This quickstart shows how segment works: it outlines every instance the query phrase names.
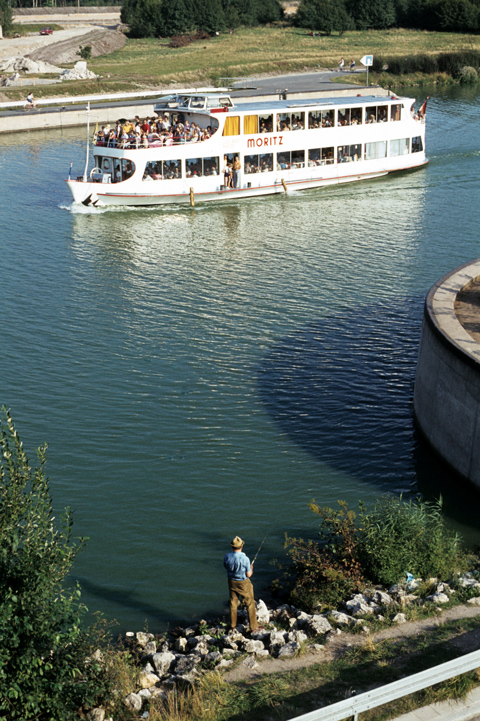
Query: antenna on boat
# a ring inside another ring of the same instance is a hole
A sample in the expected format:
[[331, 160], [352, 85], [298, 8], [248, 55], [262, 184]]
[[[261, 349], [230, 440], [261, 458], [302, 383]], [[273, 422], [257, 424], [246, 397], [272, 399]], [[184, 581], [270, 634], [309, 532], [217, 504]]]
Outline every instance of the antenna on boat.
[[88, 101], [86, 110], [87, 118], [87, 144], [86, 157], [86, 161], [83, 179], [85, 183], [87, 181], [87, 177], [89, 158], [89, 154], [90, 132], [90, 101]]

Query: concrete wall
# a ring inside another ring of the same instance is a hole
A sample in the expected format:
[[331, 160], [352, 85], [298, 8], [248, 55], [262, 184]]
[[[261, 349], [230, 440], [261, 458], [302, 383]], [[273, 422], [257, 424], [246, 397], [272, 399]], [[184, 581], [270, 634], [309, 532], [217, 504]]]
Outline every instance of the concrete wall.
[[458, 292], [471, 280], [480, 276], [480, 259], [454, 270], [433, 286], [426, 299], [414, 395], [414, 409], [416, 420], [421, 430], [436, 451], [461, 475], [480, 487], [480, 346], [459, 322], [455, 312], [454, 305]]

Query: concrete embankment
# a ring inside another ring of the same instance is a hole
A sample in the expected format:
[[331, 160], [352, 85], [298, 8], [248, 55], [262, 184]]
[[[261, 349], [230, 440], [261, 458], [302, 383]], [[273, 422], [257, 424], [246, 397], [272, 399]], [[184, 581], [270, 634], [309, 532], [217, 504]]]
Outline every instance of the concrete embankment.
[[426, 299], [414, 396], [414, 412], [420, 429], [434, 448], [453, 469], [466, 479], [480, 487], [480, 259], [459, 268], [446, 275], [433, 286]]

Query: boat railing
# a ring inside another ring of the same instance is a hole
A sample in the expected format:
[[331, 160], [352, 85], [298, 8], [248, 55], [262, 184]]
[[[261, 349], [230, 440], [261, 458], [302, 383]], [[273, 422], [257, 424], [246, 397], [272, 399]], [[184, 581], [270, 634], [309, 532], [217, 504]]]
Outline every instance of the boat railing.
[[104, 147], [120, 149], [133, 149], [138, 150], [173, 146], [178, 145], [202, 143], [210, 139], [212, 136], [200, 139], [187, 139], [180, 136], [164, 137], [160, 136], [156, 139], [147, 140], [146, 144], [142, 139], [130, 138], [119, 142], [115, 139], [106, 139], [102, 140], [98, 138], [94, 140], [94, 145], [98, 147]]

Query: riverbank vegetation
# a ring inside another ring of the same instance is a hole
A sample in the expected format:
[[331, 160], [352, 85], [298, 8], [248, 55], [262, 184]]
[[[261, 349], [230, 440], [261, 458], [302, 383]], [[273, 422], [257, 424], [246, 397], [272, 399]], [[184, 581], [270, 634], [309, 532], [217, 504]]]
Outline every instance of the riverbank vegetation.
[[386, 496], [379, 499], [370, 511], [360, 502], [358, 513], [349, 509], [344, 501], [338, 501], [338, 509], [318, 506], [313, 500], [309, 508], [321, 520], [318, 540], [286, 537], [285, 548], [289, 558], [283, 577], [276, 585], [278, 590], [288, 591], [288, 601], [306, 610], [336, 608], [353, 593], [361, 591], [368, 585], [393, 586], [408, 574], [426, 579], [433, 577], [454, 582], [456, 575], [468, 567], [468, 556], [462, 547], [458, 535], [447, 528], [441, 512], [441, 503], [433, 504], [417, 499], [406, 502], [399, 498]]
[[[68, 508], [60, 521], [55, 520], [48, 479], [45, 474], [46, 445], [37, 450], [38, 465], [33, 469], [9, 413], [3, 408], [0, 429], [0, 721], [46, 721], [51, 718], [62, 721], [84, 718], [94, 707], [101, 707], [117, 721], [131, 721], [139, 716], [125, 707], [124, 698], [139, 685], [144, 653], [113, 639], [104, 620], [88, 626], [79, 587], [68, 584], [67, 575], [86, 540], [73, 538], [73, 517]], [[332, 608], [354, 592], [375, 584], [406, 583], [405, 571], [424, 577], [425, 585], [417, 589], [422, 597], [427, 594], [430, 574], [450, 583], [450, 599], [443, 608], [450, 608], [478, 594], [477, 559], [463, 551], [459, 537], [447, 528], [438, 505], [383, 496], [371, 510], [360, 505], [356, 513], [341, 501], [337, 509], [321, 508], [313, 501], [309, 507], [321, 521], [318, 540], [286, 539], [289, 558], [287, 594], [303, 607]], [[255, 677], [254, 682], [227, 680], [218, 673], [207, 671], [187, 690], [161, 691], [144, 702], [150, 721], [224, 721], [286, 719], [340, 699], [354, 687], [359, 692], [457, 657], [459, 640], [478, 627], [477, 618], [457, 620], [419, 632], [414, 637], [375, 641], [375, 631], [396, 625], [397, 603], [382, 608], [382, 617], [349, 624], [352, 641], [326, 661], [309, 655], [309, 663], [301, 664], [301, 654], [307, 655], [309, 643], [324, 642], [323, 636], [308, 639], [299, 646], [300, 661], [291, 672]], [[389, 712], [394, 715], [438, 699], [460, 697], [480, 681], [474, 672], [397, 703]], [[438, 607], [428, 601], [402, 605], [407, 622], [438, 615]], [[462, 582], [456, 581], [458, 571], [470, 567], [474, 572]], [[382, 721], [385, 709], [368, 715], [368, 721]], [[161, 648], [167, 636], [158, 635], [155, 643]], [[208, 632], [208, 624], [200, 622], [198, 633]], [[367, 622], [370, 636], [362, 641]]]
[[[311, 71], [336, 68], [340, 57], [356, 59], [358, 69], [360, 58], [367, 54], [373, 54], [376, 72], [370, 72], [370, 83], [386, 84], [390, 87], [402, 85], [429, 84], [437, 82], [455, 82], [454, 78], [442, 70], [393, 74], [391, 70], [384, 71], [385, 64], [393, 69], [392, 60], [405, 63], [405, 57], [438, 58], [443, 54], [480, 53], [480, 35], [399, 29], [379, 31], [352, 31], [342, 35], [312, 36], [306, 31], [287, 24], [277, 24], [270, 27], [244, 27], [184, 47], [172, 48], [169, 39], [148, 38], [142, 39], [129, 39], [123, 48], [111, 54], [93, 58], [88, 61], [88, 68], [101, 77], [97, 80], [67, 82], [53, 86], [37, 86], [34, 93], [39, 97], [48, 97], [116, 92], [209, 84], [224, 85], [232, 78]], [[6, 99], [18, 100], [25, 98], [25, 88], [1, 88]], [[366, 77], [364, 73], [345, 74], [344, 81], [365, 84]]]

